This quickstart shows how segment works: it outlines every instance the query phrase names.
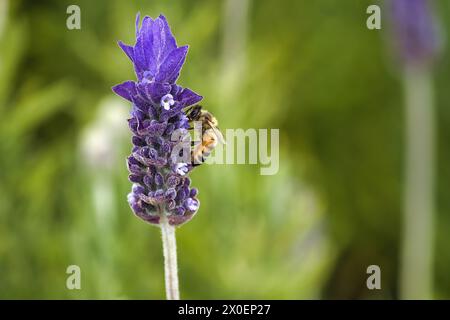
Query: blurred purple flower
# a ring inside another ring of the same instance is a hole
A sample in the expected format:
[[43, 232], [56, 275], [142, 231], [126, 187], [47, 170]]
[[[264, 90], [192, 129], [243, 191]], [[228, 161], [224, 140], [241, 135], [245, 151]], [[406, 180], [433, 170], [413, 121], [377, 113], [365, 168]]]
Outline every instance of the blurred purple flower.
[[391, 0], [390, 3], [395, 45], [401, 57], [406, 63], [419, 64], [429, 63], [435, 58], [439, 51], [441, 45], [438, 31], [436, 18], [432, 11], [430, 0]]
[[140, 17], [138, 13], [136, 20], [136, 42], [133, 47], [119, 42], [120, 46], [133, 63], [138, 81], [126, 81], [112, 88], [114, 92], [132, 103], [131, 116], [128, 120], [129, 127], [133, 134], [132, 139], [133, 146], [132, 153], [127, 159], [127, 163], [130, 174], [129, 179], [133, 184], [132, 190], [128, 197], [128, 201], [135, 214], [142, 219], [153, 224], [159, 224], [161, 215], [166, 214], [171, 225], [179, 225], [190, 220], [199, 208], [199, 202], [197, 198], [198, 189], [190, 188], [190, 180], [187, 176], [192, 167], [176, 161], [176, 157], [171, 157], [171, 152], [178, 141], [172, 141], [171, 136], [177, 129], [187, 133], [189, 126], [184, 108], [200, 101], [202, 97], [189, 89], [183, 88], [175, 83], [179, 75], [187, 54], [188, 46], [178, 47], [165, 17], [161, 15], [154, 20], [146, 15], [139, 28]]

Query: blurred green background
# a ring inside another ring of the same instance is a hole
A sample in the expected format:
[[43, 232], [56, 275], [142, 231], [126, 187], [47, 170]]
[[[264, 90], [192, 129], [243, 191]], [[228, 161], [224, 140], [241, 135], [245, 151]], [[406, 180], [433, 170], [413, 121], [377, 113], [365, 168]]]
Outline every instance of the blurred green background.
[[[402, 82], [390, 52], [384, 20], [381, 32], [366, 29], [366, 7], [376, 1], [303, 0], [145, 1], [104, 0], [100, 1], [0, 0], [0, 298], [53, 299], [165, 299], [160, 231], [134, 217], [125, 199], [130, 189], [125, 161], [131, 147], [126, 120], [130, 106], [111, 92], [111, 86], [134, 77], [132, 65], [115, 42], [134, 43], [134, 21], [136, 12], [154, 17], [162, 13], [166, 16], [179, 43], [191, 46], [179, 83], [204, 95], [204, 103], [221, 121], [221, 128], [280, 128], [280, 171], [274, 176], [260, 176], [258, 165], [204, 165], [192, 173], [193, 185], [200, 189], [201, 208], [195, 219], [177, 231], [181, 296], [186, 299], [323, 299], [394, 299], [399, 297], [399, 261], [401, 254], [404, 119]], [[435, 248], [433, 297], [450, 299], [450, 169], [450, 108], [450, 68], [445, 51], [434, 71], [438, 134]], [[66, 267], [72, 264], [81, 266], [82, 290], [66, 289]], [[72, 3], [81, 7], [81, 30], [66, 29], [66, 7]], [[368, 290], [366, 268], [373, 263], [381, 267], [382, 290]], [[444, 32], [450, 29], [450, 1], [435, 1]]]

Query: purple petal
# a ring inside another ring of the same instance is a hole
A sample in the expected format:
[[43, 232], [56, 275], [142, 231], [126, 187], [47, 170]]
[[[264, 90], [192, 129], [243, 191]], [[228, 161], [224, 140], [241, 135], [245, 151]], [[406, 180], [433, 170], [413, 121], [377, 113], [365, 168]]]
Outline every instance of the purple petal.
[[140, 137], [136, 136], [132, 136], [132, 141], [133, 145], [138, 146], [145, 146], [145, 140]]
[[126, 54], [131, 61], [133, 62], [134, 60], [134, 48], [131, 46], [125, 44], [121, 41], [119, 41], [118, 44]]
[[155, 184], [159, 186], [163, 184], [164, 180], [162, 175], [159, 173], [157, 173], [154, 178], [155, 182]]
[[175, 211], [175, 214], [169, 216], [169, 224], [175, 226], [179, 226], [191, 220], [195, 215], [195, 213], [188, 212], [186, 213], [182, 213], [182, 215], [177, 215], [178, 212]]
[[[160, 217], [156, 215], [151, 215], [141, 211], [134, 211], [135, 214], [137, 216], [148, 223], [158, 225], [160, 220]], [[132, 209], [134, 210], [134, 208]]]
[[203, 97], [197, 94], [191, 90], [187, 88], [185, 88], [176, 98], [184, 107], [192, 105], [202, 100]]
[[134, 183], [140, 183], [142, 181], [142, 177], [139, 175], [134, 174], [130, 174], [128, 177], [129, 181], [133, 182]]
[[158, 104], [159, 105], [161, 98], [169, 92], [170, 92], [171, 86], [168, 84], [159, 83], [153, 82], [149, 82], [151, 83], [139, 83], [138, 86], [139, 91], [146, 97], [151, 100], [154, 104]]
[[145, 175], [143, 178], [143, 181], [146, 186], [150, 187], [152, 183], [153, 180], [152, 179], [149, 175]]
[[118, 95], [130, 101], [131, 102], [133, 102], [133, 100], [136, 96], [137, 95], [136, 84], [134, 81], [127, 81], [113, 87], [112, 88], [113, 91]]
[[166, 199], [169, 200], [174, 200], [176, 197], [176, 192], [175, 188], [168, 188], [165, 194]]
[[[184, 178], [183, 182], [183, 186], [185, 187], [189, 187], [191, 183], [191, 179], [187, 177], [185, 178]], [[188, 191], [187, 193], [189, 193]]]
[[136, 16], [135, 23], [135, 28], [136, 38], [138, 37], [139, 31], [140, 14], [140, 13], [139, 11]]
[[153, 20], [147, 16], [143, 19], [141, 27], [138, 33], [136, 43], [134, 49], [134, 61], [136, 73], [139, 80], [141, 80], [145, 71], [147, 71], [153, 76], [155, 75], [156, 67], [154, 60], [152, 48], [153, 44], [152, 28]]
[[157, 121], [153, 120], [152, 119], [150, 125], [148, 129], [148, 134], [155, 137], [162, 135], [166, 128], [166, 123], [161, 123]]
[[391, 2], [394, 37], [395, 43], [398, 48], [401, 57], [410, 62], [427, 62], [435, 57], [439, 53], [440, 47], [440, 42], [437, 22], [432, 9], [432, 1], [420, 0], [397, 0]]
[[141, 108], [145, 106], [140, 106], [138, 107], [137, 105], [133, 104], [132, 107], [130, 114], [131, 116], [136, 117], [139, 121], [143, 121], [145, 118], [146, 114], [145, 110], [141, 110], [143, 109]]
[[167, 186], [170, 187], [175, 187], [179, 184], [180, 180], [180, 178], [179, 177], [174, 175], [170, 175], [167, 179]]
[[154, 22], [152, 26], [153, 44], [153, 56], [155, 60], [156, 65], [159, 66], [164, 62], [166, 58], [176, 47], [176, 42], [174, 37], [171, 32], [170, 28], [165, 17], [161, 14]]
[[177, 97], [182, 91], [183, 89], [184, 88], [176, 84], [172, 84], [171, 94], [175, 97]]
[[138, 122], [137, 118], [133, 118], [135, 117], [128, 119], [128, 124], [131, 131], [136, 134], [137, 132]]
[[177, 215], [181, 216], [185, 213], [186, 209], [183, 207], [180, 206], [176, 208], [175, 213]]
[[186, 209], [192, 212], [197, 211], [199, 207], [199, 202], [195, 199], [191, 198], [187, 198], [184, 202], [183, 204]]
[[157, 82], [161, 82], [174, 83], [177, 79], [179, 75], [181, 69], [185, 60], [188, 49], [188, 46], [184, 46], [173, 50], [167, 57], [163, 63], [160, 67], [155, 79]]
[[196, 188], [192, 188], [190, 191], [189, 197], [190, 196], [192, 198], [196, 197], [198, 194], [198, 189]]

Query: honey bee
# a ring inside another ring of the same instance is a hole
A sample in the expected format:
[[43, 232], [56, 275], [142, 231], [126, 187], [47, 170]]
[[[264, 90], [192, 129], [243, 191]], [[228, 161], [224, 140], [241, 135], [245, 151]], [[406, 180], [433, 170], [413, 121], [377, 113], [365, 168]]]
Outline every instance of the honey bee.
[[202, 135], [201, 142], [196, 144], [191, 152], [191, 160], [194, 166], [199, 165], [204, 162], [205, 158], [211, 153], [218, 143], [226, 144], [222, 134], [218, 127], [218, 122], [216, 118], [208, 111], [204, 109], [199, 105], [195, 105], [190, 107], [186, 110], [187, 117], [190, 122], [195, 121], [201, 121], [202, 125]]

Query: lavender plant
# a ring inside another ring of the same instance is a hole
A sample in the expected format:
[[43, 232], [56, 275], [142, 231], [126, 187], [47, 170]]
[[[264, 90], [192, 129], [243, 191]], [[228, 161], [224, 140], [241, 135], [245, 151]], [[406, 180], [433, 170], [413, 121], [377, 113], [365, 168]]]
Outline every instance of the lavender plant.
[[400, 268], [400, 297], [404, 299], [430, 299], [433, 295], [433, 253], [435, 197], [434, 185], [435, 181], [435, 132], [437, 131], [435, 119], [434, 90], [432, 71], [433, 64], [436, 60], [441, 49], [441, 44], [438, 26], [438, 21], [432, 9], [433, 2], [429, 0], [396, 0], [390, 2], [392, 29], [392, 36], [402, 67], [405, 101], [405, 168], [403, 228]]
[[126, 81], [113, 87], [114, 92], [132, 103], [131, 113], [128, 122], [132, 135], [133, 150], [127, 160], [129, 172], [129, 180], [133, 183], [131, 192], [128, 196], [128, 202], [135, 215], [148, 223], [160, 226], [162, 233], [167, 299], [179, 299], [175, 231], [175, 227], [187, 222], [195, 215], [199, 208], [198, 189], [190, 187], [191, 181], [188, 176], [193, 167], [190, 163], [180, 161], [180, 151], [176, 148], [188, 137], [189, 122], [184, 109], [200, 101], [202, 97], [188, 88], [184, 88], [176, 84], [188, 50], [188, 46], [178, 47], [165, 17], [161, 15], [155, 19], [145, 16], [140, 26], [140, 14], [136, 18], [136, 43], [132, 47], [119, 41], [119, 45], [134, 65], [137, 81]]
[[393, 38], [399, 57], [403, 60], [404, 64], [415, 65], [422, 65], [431, 63], [437, 56], [441, 48], [441, 43], [439, 35], [437, 21], [432, 11], [430, 0], [395, 0], [390, 3], [392, 24], [393, 28]]

